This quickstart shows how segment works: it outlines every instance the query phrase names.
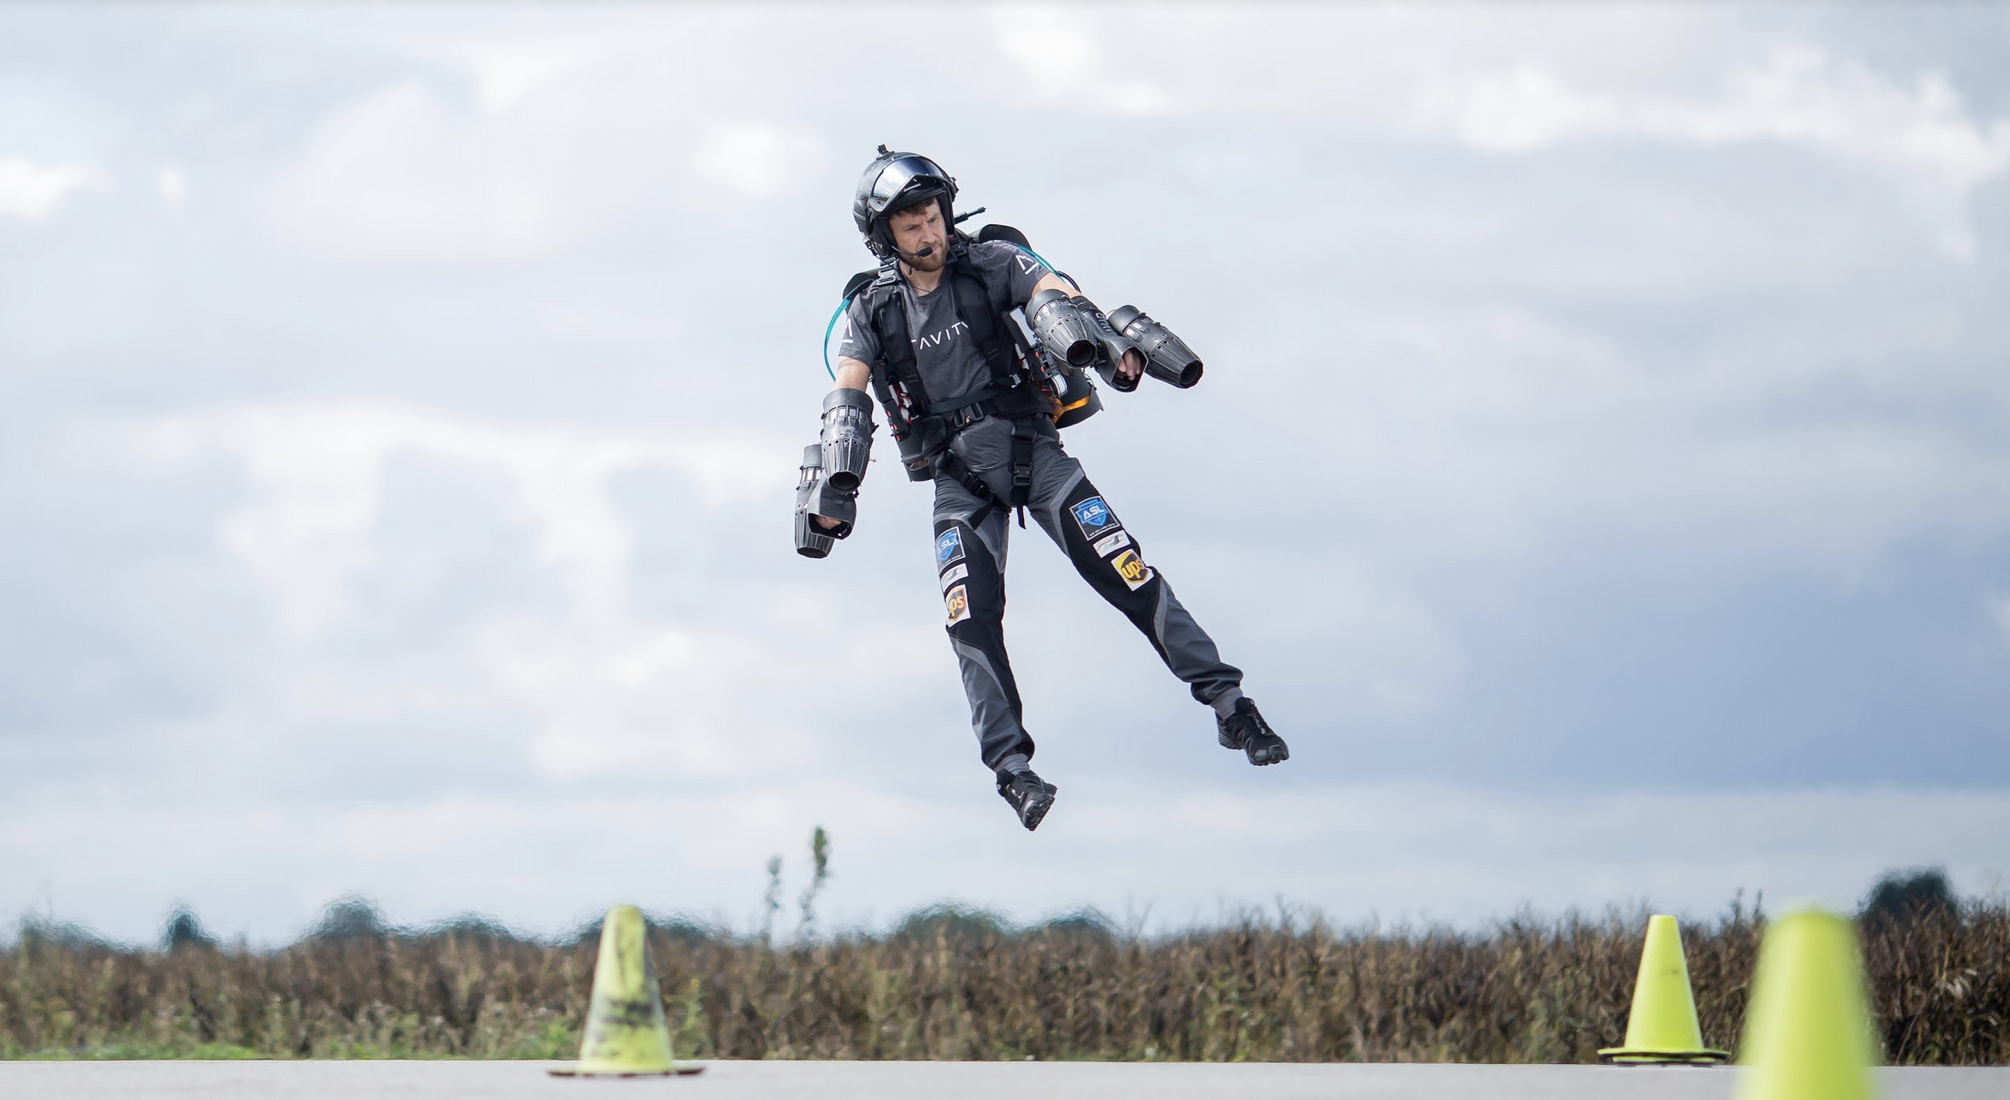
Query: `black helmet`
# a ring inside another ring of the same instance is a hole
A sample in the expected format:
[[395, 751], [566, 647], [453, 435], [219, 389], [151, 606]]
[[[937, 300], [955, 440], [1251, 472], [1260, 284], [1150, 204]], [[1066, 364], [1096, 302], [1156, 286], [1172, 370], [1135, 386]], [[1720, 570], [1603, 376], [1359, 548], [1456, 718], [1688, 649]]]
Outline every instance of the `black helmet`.
[[930, 158], [909, 152], [890, 152], [885, 145], [879, 145], [877, 157], [868, 165], [857, 186], [853, 207], [854, 221], [868, 248], [883, 261], [894, 257], [888, 219], [890, 214], [931, 198], [939, 198], [945, 223], [954, 226], [953, 202], [957, 192], [955, 180]]

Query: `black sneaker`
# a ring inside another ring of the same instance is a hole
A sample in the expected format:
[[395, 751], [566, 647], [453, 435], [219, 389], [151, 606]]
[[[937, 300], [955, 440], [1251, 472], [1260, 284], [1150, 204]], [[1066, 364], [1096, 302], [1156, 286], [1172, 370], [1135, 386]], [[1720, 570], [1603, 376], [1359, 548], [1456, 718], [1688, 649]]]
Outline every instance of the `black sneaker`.
[[1000, 773], [998, 777], [999, 794], [1013, 807], [1027, 831], [1036, 829], [1052, 805], [1058, 789], [1055, 785], [1045, 782], [1029, 770], [1010, 776]]
[[1232, 714], [1226, 719], [1218, 719], [1219, 743], [1226, 748], [1244, 750], [1251, 764], [1259, 766], [1274, 764], [1289, 759], [1288, 745], [1265, 722], [1252, 699], [1244, 697], [1237, 700]]

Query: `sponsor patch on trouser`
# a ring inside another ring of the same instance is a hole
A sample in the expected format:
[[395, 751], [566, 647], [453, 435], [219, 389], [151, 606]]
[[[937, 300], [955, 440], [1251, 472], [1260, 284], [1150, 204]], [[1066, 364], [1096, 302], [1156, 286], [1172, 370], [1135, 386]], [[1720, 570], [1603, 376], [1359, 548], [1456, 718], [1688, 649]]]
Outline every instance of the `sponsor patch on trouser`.
[[964, 557], [964, 550], [959, 529], [951, 528], [936, 538], [936, 553], [938, 568], [941, 568]]
[[1152, 579], [1152, 571], [1142, 560], [1135, 549], [1125, 551], [1110, 562], [1131, 590], [1135, 591]]
[[964, 579], [968, 576], [968, 569], [966, 564], [958, 563], [942, 573], [939, 579], [940, 587], [946, 591], [949, 586], [957, 581]]
[[1098, 540], [1093, 543], [1093, 548], [1098, 557], [1107, 557], [1112, 553], [1117, 550], [1131, 545], [1131, 540], [1125, 532], [1119, 530]]
[[966, 586], [958, 585], [945, 593], [945, 605], [948, 616], [946, 625], [953, 625], [970, 617], [970, 609]]
[[1100, 496], [1093, 496], [1071, 506], [1072, 515], [1085, 537], [1092, 542], [1120, 526], [1114, 515]]

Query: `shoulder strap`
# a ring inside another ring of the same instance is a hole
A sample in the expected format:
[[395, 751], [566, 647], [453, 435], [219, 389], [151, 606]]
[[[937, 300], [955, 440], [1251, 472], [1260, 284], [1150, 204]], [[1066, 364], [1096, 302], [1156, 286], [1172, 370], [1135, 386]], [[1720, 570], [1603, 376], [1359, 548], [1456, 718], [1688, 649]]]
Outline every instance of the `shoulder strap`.
[[[1030, 389], [1018, 368], [1018, 326], [1010, 318], [1010, 280], [989, 278], [970, 260], [966, 247], [955, 247], [945, 282], [959, 320], [967, 325], [993, 381], [979, 396], [979, 400], [995, 401], [1020, 389]], [[896, 381], [912, 404], [913, 420], [948, 411], [935, 409], [921, 380], [903, 305], [898, 276], [890, 265], [880, 270], [862, 292], [865, 310], [880, 340], [882, 364], [873, 367], [874, 388], [891, 419], [900, 420], [892, 389]], [[998, 411], [1015, 416], [1040, 406], [1031, 400], [1010, 402]]]
[[919, 375], [897, 280], [890, 269], [882, 269], [863, 292], [865, 312], [878, 337], [881, 350], [880, 362], [871, 365], [872, 380], [880, 403], [896, 426], [903, 426], [907, 420], [893, 392], [893, 384], [897, 382], [911, 403], [916, 418], [928, 413], [928, 399]]
[[1047, 403], [1035, 390], [1030, 372], [1021, 369], [1031, 351], [1019, 326], [1012, 318], [1011, 283], [1002, 273], [988, 275], [975, 264], [965, 248], [955, 252], [951, 267], [960, 291], [957, 300], [959, 317], [971, 326], [972, 334], [989, 368], [992, 383], [983, 391], [990, 410], [1002, 416], [1016, 417], [1047, 410]]
[[841, 297], [845, 299], [853, 298], [861, 291], [876, 281], [879, 273], [877, 269], [856, 273], [848, 279]]
[[958, 318], [970, 326], [975, 341], [990, 370], [994, 387], [1008, 388], [1018, 368], [1017, 341], [1018, 327], [1011, 319], [1010, 283], [1006, 278], [990, 277], [970, 259], [965, 246], [954, 252], [950, 269], [958, 293], [956, 300]]

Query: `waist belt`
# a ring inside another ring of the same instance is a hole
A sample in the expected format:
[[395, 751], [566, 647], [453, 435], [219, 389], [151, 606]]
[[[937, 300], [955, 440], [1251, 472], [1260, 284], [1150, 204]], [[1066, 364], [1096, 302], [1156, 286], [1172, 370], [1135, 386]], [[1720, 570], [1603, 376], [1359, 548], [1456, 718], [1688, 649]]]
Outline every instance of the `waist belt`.
[[985, 387], [971, 394], [955, 405], [932, 409], [933, 414], [941, 417], [952, 433], [988, 417], [1002, 414], [998, 399], [1019, 388], [1024, 380], [1017, 374], [1012, 374], [1002, 381]]

